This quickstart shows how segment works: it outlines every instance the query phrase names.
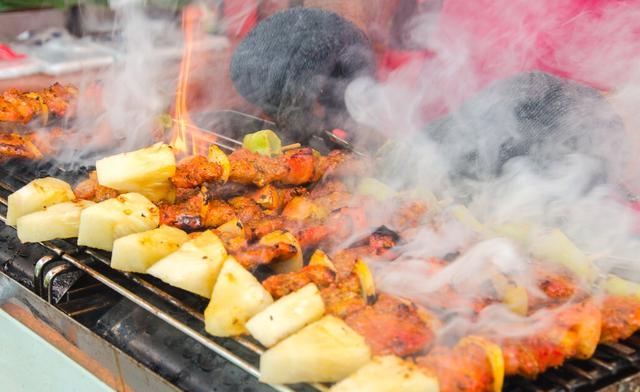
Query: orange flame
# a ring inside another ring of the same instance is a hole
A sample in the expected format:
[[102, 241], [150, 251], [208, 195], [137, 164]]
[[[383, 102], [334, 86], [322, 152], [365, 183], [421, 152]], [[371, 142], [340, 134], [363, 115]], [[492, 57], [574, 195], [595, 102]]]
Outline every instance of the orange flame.
[[[195, 27], [201, 19], [201, 10], [196, 6], [187, 6], [183, 8], [182, 19], [182, 28], [184, 40], [184, 47], [181, 62], [176, 95], [174, 117], [174, 132], [171, 144], [177, 152], [188, 154], [190, 149], [192, 154], [204, 153], [210, 144], [215, 142], [215, 136], [195, 126], [189, 114], [187, 102], [187, 93], [189, 82], [195, 36], [196, 31]], [[187, 140], [189, 135], [190, 141]]]

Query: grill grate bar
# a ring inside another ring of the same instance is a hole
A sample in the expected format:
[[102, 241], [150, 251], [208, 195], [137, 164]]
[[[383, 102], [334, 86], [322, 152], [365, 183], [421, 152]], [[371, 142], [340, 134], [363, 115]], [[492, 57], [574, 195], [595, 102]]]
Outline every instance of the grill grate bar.
[[579, 367], [578, 367], [571, 363], [567, 363], [563, 365], [563, 369], [564, 369], [573, 373], [585, 379], [590, 383], [595, 383], [598, 379], [597, 375], [596, 375], [592, 372], [587, 371]]
[[616, 370], [616, 366], [611, 364], [607, 363], [600, 359], [595, 357], [591, 357], [590, 362], [601, 368], [605, 369], [606, 371], [610, 373], [614, 373]]

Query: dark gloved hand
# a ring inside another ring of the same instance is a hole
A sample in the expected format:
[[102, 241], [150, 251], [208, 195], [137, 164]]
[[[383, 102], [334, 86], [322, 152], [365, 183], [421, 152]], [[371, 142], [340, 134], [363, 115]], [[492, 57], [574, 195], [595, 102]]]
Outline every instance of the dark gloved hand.
[[466, 102], [454, 112], [428, 125], [425, 129], [426, 135], [437, 144], [452, 167], [454, 176], [482, 180], [498, 176], [506, 162], [515, 157], [525, 157], [543, 170], [571, 154], [580, 154], [597, 159], [602, 163], [593, 172], [594, 181], [601, 181], [624, 165], [632, 154], [625, 142], [626, 137], [622, 120], [600, 92], [584, 85], [540, 72], [519, 74], [495, 83]]
[[293, 8], [275, 14], [259, 23], [243, 40], [235, 50], [231, 63], [231, 78], [238, 92], [249, 101], [258, 106], [275, 119], [287, 140], [298, 142], [306, 142], [312, 134], [342, 126], [349, 120], [344, 103], [344, 91], [348, 83], [359, 75], [372, 75], [375, 69], [375, 62], [372, 48], [364, 33], [353, 24], [337, 14], [318, 9], [304, 8]]

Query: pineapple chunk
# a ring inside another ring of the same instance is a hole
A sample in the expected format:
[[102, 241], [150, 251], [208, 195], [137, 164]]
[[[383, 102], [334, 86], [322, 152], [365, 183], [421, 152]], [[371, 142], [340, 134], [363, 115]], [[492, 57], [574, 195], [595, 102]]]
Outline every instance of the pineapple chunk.
[[147, 269], [147, 273], [158, 278], [171, 285], [194, 293], [206, 298], [210, 298], [213, 287], [222, 266], [227, 256], [227, 252], [220, 238], [208, 229], [195, 238], [186, 242], [176, 251], [161, 259]]
[[210, 162], [219, 164], [222, 168], [223, 171], [220, 180], [225, 183], [228, 179], [231, 171], [231, 166], [230, 161], [227, 155], [217, 146], [213, 144], [209, 146], [207, 157], [207, 160]]
[[81, 213], [78, 237], [78, 244], [94, 248], [111, 251], [113, 247], [113, 243], [116, 239], [132, 233], [147, 231], [157, 227], [159, 223], [159, 209], [143, 195], [136, 193], [126, 193], [85, 208]]
[[111, 267], [123, 271], [144, 273], [151, 266], [159, 260], [168, 255], [178, 250], [182, 244], [188, 241], [189, 237], [184, 231], [170, 226], [162, 225], [161, 227], [151, 230], [143, 232], [130, 234], [115, 240], [111, 258]]
[[579, 277], [590, 282], [594, 281], [598, 275], [598, 271], [594, 263], [559, 229], [554, 229], [532, 239], [530, 246], [530, 252], [534, 257], [539, 258], [560, 264], [574, 273]]
[[316, 284], [310, 283], [300, 289], [279, 299], [275, 302], [251, 318], [246, 324], [246, 328], [253, 337], [266, 347], [271, 347], [284, 338], [297, 331], [306, 325], [320, 318], [324, 313], [325, 309], [323, 301]]
[[363, 337], [354, 331], [342, 320], [334, 316], [327, 315], [285, 339], [263, 353], [260, 359], [261, 382], [274, 384], [306, 382], [332, 382], [339, 381], [348, 376], [367, 363], [371, 357], [371, 351]]
[[171, 200], [174, 195], [174, 189], [170, 179], [175, 174], [176, 168], [176, 160], [172, 149], [168, 144], [157, 143], [149, 147], [134, 151], [122, 153], [100, 159], [96, 163], [96, 171], [99, 184], [123, 192], [136, 192], [144, 195], [152, 201]]
[[622, 296], [635, 298], [640, 300], [640, 283], [625, 279], [615, 275], [608, 275], [606, 279], [602, 284], [605, 291], [608, 294], [616, 296]]
[[246, 332], [245, 323], [253, 316], [271, 304], [273, 300], [269, 292], [265, 290], [256, 278], [232, 257], [228, 257], [224, 264], [213, 289], [210, 302], [204, 312], [205, 330], [215, 336], [233, 336], [242, 334]]
[[51, 177], [47, 177], [34, 180], [8, 196], [7, 203], [8, 206], [6, 224], [12, 226], [16, 226], [17, 219], [22, 216], [33, 212], [40, 211], [51, 205], [63, 202], [74, 200], [75, 196], [70, 185], [62, 180]]
[[414, 364], [393, 355], [374, 357], [371, 361], [347, 378], [336, 384], [329, 390], [332, 392], [393, 392], [397, 391], [410, 392], [439, 392], [439, 386], [437, 377], [425, 373]]
[[22, 243], [32, 242], [47, 241], [55, 239], [70, 238], [74, 238], [78, 236], [81, 211], [95, 203], [85, 200], [64, 202], [52, 205], [43, 210], [24, 215], [17, 219], [16, 225], [18, 237]]
[[294, 235], [289, 232], [281, 230], [277, 230], [263, 236], [259, 241], [260, 244], [265, 245], [275, 245], [281, 242], [293, 245], [297, 250], [296, 254], [290, 258], [283, 260], [276, 260], [270, 264], [271, 269], [279, 274], [297, 271], [303, 268], [303, 258], [301, 248], [298, 240]]

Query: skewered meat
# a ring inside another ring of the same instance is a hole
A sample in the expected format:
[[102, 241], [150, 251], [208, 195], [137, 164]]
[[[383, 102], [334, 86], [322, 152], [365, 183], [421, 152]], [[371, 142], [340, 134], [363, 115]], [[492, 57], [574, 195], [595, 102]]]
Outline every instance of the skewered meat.
[[498, 379], [503, 375], [498, 371], [494, 371], [491, 355], [488, 351], [485, 344], [475, 339], [465, 339], [453, 347], [437, 346], [427, 355], [416, 358], [416, 364], [430, 373], [434, 373], [438, 379], [440, 392], [479, 392], [500, 390], [500, 387], [496, 388], [496, 384], [502, 385], [502, 379]]
[[179, 188], [193, 188], [206, 182], [213, 181], [220, 179], [223, 173], [223, 169], [221, 165], [208, 161], [207, 158], [201, 155], [195, 155], [182, 159], [176, 166], [176, 170], [175, 174], [171, 179], [172, 183]]
[[76, 185], [74, 192], [77, 198], [87, 200], [98, 202], [116, 197], [119, 193], [117, 190], [103, 186], [98, 183], [96, 171], [94, 170], [89, 173], [89, 178], [82, 181]]
[[77, 96], [78, 91], [75, 87], [69, 86], [63, 86], [57, 83], [48, 88], [34, 92], [21, 92], [16, 89], [10, 89], [4, 92], [0, 97], [0, 121], [4, 121], [24, 123], [29, 123], [36, 115], [42, 115], [43, 123], [46, 124], [49, 113], [54, 114], [60, 117], [70, 115], [73, 108], [72, 102]]
[[434, 334], [425, 321], [419, 316], [416, 305], [406, 301], [402, 301], [389, 295], [381, 294], [376, 302], [346, 316], [345, 320], [348, 325], [364, 337], [371, 348], [374, 355], [394, 354], [402, 357], [412, 355], [427, 349], [434, 339]]
[[640, 328], [640, 300], [634, 297], [614, 296], [606, 296], [601, 304], [602, 316], [602, 327], [600, 339], [601, 342], [615, 342], [629, 337]]
[[534, 377], [547, 369], [561, 365], [569, 358], [589, 358], [594, 352], [599, 340], [602, 322], [601, 311], [591, 300], [586, 300], [576, 304], [565, 305], [554, 314], [545, 327], [521, 338], [509, 338], [501, 341], [505, 365], [505, 374], [510, 375], [518, 374], [527, 377]]
[[0, 157], [3, 160], [10, 158], [18, 158], [35, 159], [42, 158], [43, 155], [39, 148], [28, 138], [14, 133], [8, 134], [0, 134]]
[[300, 270], [283, 274], [274, 275], [264, 280], [262, 283], [267, 290], [276, 299], [293, 292], [301, 288], [310, 283], [314, 283], [320, 288], [328, 287], [335, 279], [335, 272], [326, 266], [312, 265], [307, 265]]

